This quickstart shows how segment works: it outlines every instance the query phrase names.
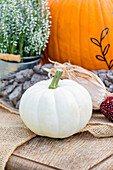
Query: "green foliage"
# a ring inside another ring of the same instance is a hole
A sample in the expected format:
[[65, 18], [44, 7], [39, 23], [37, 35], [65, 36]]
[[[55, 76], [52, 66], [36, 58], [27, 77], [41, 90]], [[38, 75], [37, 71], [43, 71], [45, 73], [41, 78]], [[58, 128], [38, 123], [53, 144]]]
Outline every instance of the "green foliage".
[[19, 54], [22, 56], [35, 56], [40, 55], [43, 50], [45, 49], [50, 32], [50, 23], [49, 19], [50, 15], [46, 0], [0, 0], [0, 49], [0, 53]]

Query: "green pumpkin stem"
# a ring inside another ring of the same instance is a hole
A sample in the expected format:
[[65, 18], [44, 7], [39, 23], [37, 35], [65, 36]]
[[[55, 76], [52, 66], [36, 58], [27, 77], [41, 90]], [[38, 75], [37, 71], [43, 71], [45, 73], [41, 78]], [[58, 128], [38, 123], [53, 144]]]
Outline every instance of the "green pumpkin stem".
[[55, 88], [59, 87], [58, 84], [60, 79], [63, 72], [62, 70], [57, 70], [53, 79], [49, 87], [49, 89], [57, 89]]

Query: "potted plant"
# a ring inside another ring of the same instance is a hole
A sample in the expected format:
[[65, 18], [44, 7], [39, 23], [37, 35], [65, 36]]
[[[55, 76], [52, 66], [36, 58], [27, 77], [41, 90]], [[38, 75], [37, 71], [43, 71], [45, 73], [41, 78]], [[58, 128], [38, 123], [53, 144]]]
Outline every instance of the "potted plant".
[[[38, 62], [41, 54], [44, 49], [45, 49], [50, 32], [50, 23], [49, 19], [50, 15], [49, 9], [48, 9], [46, 0], [2, 0], [0, 4], [0, 60], [0, 75], [2, 76], [19, 69], [31, 66], [33, 63], [33, 65]], [[16, 56], [19, 60], [19, 63], [15, 62]], [[12, 61], [5, 61], [6, 59], [10, 60], [11, 56], [13, 58]]]

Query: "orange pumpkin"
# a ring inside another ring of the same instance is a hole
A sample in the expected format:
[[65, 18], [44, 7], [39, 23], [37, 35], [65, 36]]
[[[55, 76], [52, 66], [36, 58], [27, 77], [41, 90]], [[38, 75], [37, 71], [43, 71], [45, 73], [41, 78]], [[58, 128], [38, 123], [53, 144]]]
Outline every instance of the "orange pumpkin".
[[[52, 23], [50, 36], [48, 45], [44, 53], [45, 59], [49, 58], [52, 60], [57, 61], [63, 63], [69, 61], [73, 64], [78, 65], [90, 70], [107, 69], [112, 69], [113, 60], [113, 29], [113, 0], [48, 0], [48, 6], [50, 7], [51, 17]], [[100, 41], [102, 38], [101, 45], [100, 47]], [[90, 39], [94, 37], [96, 39]], [[105, 61], [106, 58], [107, 64]], [[105, 56], [102, 55], [105, 54]]]

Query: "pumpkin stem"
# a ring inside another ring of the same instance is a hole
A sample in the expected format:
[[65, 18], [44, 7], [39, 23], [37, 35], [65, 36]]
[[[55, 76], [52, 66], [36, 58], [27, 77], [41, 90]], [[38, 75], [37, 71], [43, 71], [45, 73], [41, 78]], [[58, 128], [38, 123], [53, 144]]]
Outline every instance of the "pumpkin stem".
[[63, 71], [59, 69], [60, 70], [57, 70], [53, 79], [49, 87], [49, 89], [56, 89], [58, 86], [59, 81], [63, 72]]

